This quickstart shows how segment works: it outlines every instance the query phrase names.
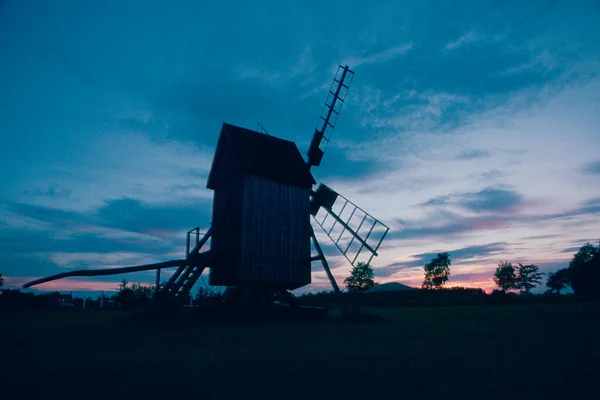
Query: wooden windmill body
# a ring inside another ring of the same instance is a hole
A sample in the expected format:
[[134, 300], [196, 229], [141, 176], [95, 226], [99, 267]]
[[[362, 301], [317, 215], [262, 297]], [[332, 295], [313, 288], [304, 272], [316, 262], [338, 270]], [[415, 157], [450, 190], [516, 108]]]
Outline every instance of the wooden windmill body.
[[315, 182], [295, 143], [228, 124], [223, 124], [208, 180], [207, 187], [214, 191], [211, 231], [211, 264], [210, 285], [233, 286], [260, 284], [270, 284], [282, 289], [295, 289], [310, 283], [311, 271], [310, 250], [310, 212], [309, 207], [310, 191]]

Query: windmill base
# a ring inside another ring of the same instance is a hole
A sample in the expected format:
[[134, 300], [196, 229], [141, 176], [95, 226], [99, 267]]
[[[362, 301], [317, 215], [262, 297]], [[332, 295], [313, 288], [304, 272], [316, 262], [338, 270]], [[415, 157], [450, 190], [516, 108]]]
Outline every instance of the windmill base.
[[226, 299], [226, 303], [230, 305], [237, 306], [241, 305], [253, 307], [270, 307], [283, 304], [294, 308], [298, 306], [293, 295], [288, 290], [270, 285], [255, 285], [247, 285], [236, 287], [231, 289], [229, 294]]

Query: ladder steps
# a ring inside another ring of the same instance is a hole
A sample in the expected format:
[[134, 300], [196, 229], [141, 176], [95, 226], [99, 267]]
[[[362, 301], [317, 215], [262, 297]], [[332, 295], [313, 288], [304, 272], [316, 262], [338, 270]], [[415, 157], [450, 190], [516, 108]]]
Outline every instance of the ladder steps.
[[192, 272], [186, 281], [177, 293], [175, 293], [175, 296], [181, 295], [190, 291], [191, 289], [200, 277], [205, 268], [206, 267], [203, 267], [195, 266]]
[[192, 271], [194, 267], [190, 266], [187, 266], [181, 275], [174, 284], [172, 288], [169, 290], [173, 293], [177, 293], [184, 284], [188, 278]]
[[179, 267], [178, 268], [175, 272], [170, 278], [167, 282], [164, 287], [166, 289], [174, 284], [175, 280], [179, 277], [186, 267], [187, 266], [183, 265]]
[[186, 260], [188, 264], [180, 266], [160, 289], [160, 292], [171, 298], [178, 297], [188, 294], [200, 277], [210, 260], [209, 251], [200, 252], [201, 248], [205, 245], [212, 235], [210, 227], [201, 239], [199, 228], [195, 228], [187, 232]]

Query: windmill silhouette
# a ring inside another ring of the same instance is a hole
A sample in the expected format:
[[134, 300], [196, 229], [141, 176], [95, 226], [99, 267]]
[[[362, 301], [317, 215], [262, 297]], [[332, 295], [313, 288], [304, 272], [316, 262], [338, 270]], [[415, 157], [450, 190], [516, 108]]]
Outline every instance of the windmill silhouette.
[[370, 264], [390, 228], [325, 184], [317, 184], [310, 169], [320, 165], [355, 73], [346, 66], [340, 65], [332, 83], [304, 160], [295, 143], [269, 135], [259, 123], [257, 132], [223, 122], [206, 187], [214, 191], [211, 227], [202, 235], [198, 227], [186, 232], [186, 258], [123, 268], [70, 271], [25, 283], [24, 288], [65, 277], [110, 275], [150, 270], [157, 270], [156, 285], [160, 284], [160, 271], [164, 268], [178, 267], [159, 291], [161, 295], [172, 298], [186, 298], [206, 268], [210, 269], [209, 285], [256, 289], [265, 293], [276, 292], [284, 293], [311, 283], [311, 271], [313, 262], [320, 262], [335, 292], [341, 293], [311, 224], [311, 219], [318, 225], [353, 266], [360, 262]]

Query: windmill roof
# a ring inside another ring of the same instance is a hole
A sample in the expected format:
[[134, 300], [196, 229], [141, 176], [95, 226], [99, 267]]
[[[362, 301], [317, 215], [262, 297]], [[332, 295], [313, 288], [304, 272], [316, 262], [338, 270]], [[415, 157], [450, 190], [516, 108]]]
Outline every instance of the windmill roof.
[[364, 292], [367, 293], [372, 293], [388, 291], [403, 291], [416, 290], [415, 288], [408, 286], [398, 282], [391, 282], [387, 283], [376, 285]]
[[294, 142], [272, 136], [229, 124], [223, 123], [207, 184], [208, 189], [214, 189], [219, 183], [219, 176], [223, 176], [217, 171], [227, 165], [234, 169], [234, 174], [251, 174], [282, 183], [311, 188], [315, 181], [308, 167]]

